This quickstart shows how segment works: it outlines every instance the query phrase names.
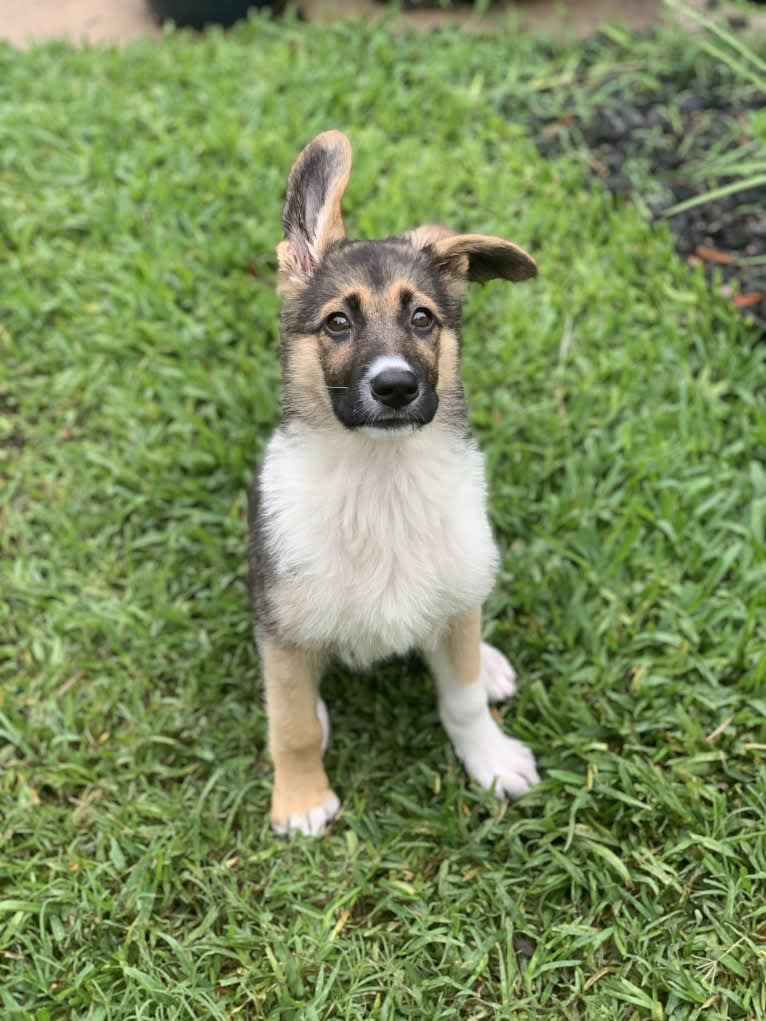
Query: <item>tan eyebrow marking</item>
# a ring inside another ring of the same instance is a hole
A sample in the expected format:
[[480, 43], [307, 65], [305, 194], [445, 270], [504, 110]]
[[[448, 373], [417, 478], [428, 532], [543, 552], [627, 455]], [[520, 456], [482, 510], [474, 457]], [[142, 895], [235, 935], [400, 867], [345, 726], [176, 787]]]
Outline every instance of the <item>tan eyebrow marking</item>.
[[432, 311], [441, 324], [444, 320], [444, 313], [435, 299], [412, 287], [410, 283], [404, 284], [400, 281], [396, 281], [388, 290], [387, 299], [398, 307], [403, 308], [410, 304], [413, 308], [421, 306]]
[[369, 307], [372, 302], [372, 294], [366, 287], [358, 286], [344, 293], [340, 293], [334, 298], [325, 303], [319, 311], [318, 318], [322, 321], [333, 312], [342, 311], [345, 306], [353, 315], [357, 315], [364, 310], [365, 306]]

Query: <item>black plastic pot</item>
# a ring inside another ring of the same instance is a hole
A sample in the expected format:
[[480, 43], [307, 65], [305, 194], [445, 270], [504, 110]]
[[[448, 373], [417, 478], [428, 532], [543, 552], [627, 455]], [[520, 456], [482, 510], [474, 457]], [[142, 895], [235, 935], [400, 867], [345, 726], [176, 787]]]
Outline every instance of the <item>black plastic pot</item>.
[[219, 25], [227, 27], [244, 18], [250, 8], [268, 6], [270, 0], [148, 0], [150, 9], [159, 21], [171, 21], [180, 27], [200, 29], [208, 25]]

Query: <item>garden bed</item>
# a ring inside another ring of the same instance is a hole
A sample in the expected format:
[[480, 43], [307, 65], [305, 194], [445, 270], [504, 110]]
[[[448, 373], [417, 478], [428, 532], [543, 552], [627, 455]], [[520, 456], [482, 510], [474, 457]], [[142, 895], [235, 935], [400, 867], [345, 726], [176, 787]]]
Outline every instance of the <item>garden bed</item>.
[[[557, 110], [531, 117], [538, 151], [549, 157], [575, 151], [582, 157], [589, 177], [617, 197], [634, 199], [651, 219], [670, 224], [677, 253], [691, 265], [703, 267], [711, 286], [730, 299], [766, 332], [766, 92], [702, 55], [700, 65], [663, 71], [647, 80], [608, 38], [592, 41], [570, 92], [556, 99]], [[761, 168], [751, 187], [725, 194], [742, 179], [739, 171], [747, 161]], [[610, 53], [617, 70], [592, 77], [595, 62], [603, 69]]]

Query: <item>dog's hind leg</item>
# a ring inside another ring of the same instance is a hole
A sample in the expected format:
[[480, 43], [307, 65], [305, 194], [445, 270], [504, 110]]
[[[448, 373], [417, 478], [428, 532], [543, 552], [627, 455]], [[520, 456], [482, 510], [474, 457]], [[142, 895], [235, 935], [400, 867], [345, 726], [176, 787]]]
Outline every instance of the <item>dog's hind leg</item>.
[[488, 643], [482, 641], [480, 649], [480, 664], [481, 682], [485, 690], [489, 703], [495, 703], [504, 701], [515, 695], [517, 688], [515, 670], [504, 654]]
[[321, 754], [323, 757], [329, 744], [330, 734], [330, 725], [328, 709], [325, 702], [321, 697], [317, 697], [316, 712], [321, 728], [322, 733], [321, 748]]
[[326, 707], [318, 695], [321, 666], [319, 658], [310, 652], [292, 647], [283, 647], [265, 638], [261, 643], [261, 649], [269, 729], [269, 749], [274, 766], [274, 785], [271, 816], [272, 827], [280, 833], [295, 830], [312, 835], [318, 834], [338, 810], [340, 803], [330, 786], [321, 761], [328, 734]]
[[[428, 656], [437, 683], [440, 717], [457, 754], [470, 776], [485, 788], [493, 787], [497, 797], [519, 797], [539, 781], [533, 755], [526, 745], [504, 734], [490, 713], [488, 705], [488, 686], [485, 676], [488, 661], [498, 667], [498, 661], [483, 649], [480, 637], [481, 619], [480, 610], [453, 619], [433, 651]], [[512, 683], [505, 671], [505, 688]], [[501, 655], [492, 649], [496, 657]]]

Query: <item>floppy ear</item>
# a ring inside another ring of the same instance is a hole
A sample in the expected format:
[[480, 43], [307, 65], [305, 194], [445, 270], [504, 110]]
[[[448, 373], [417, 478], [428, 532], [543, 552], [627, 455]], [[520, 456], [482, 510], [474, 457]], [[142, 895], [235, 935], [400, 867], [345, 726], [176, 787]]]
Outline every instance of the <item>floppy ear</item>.
[[340, 205], [349, 177], [351, 166], [351, 146], [346, 136], [338, 131], [328, 131], [319, 135], [303, 149], [293, 165], [287, 180], [286, 198], [281, 220], [286, 239], [278, 245], [277, 251], [280, 273], [287, 279], [283, 282], [306, 283], [318, 266], [329, 244], [345, 237]]
[[524, 249], [510, 241], [481, 234], [457, 234], [452, 237], [440, 239], [431, 246], [434, 260], [446, 270], [452, 269], [463, 273], [460, 267], [463, 255], [468, 257], [468, 279], [483, 284], [488, 280], [527, 280], [537, 276], [537, 263]]
[[537, 275], [537, 265], [534, 259], [523, 249], [511, 242], [497, 237], [477, 234], [458, 234], [448, 228], [437, 225], [423, 225], [401, 236], [418, 248], [429, 249], [431, 256], [440, 268], [462, 278], [482, 283], [492, 279], [500, 278], [515, 281], [525, 280]]
[[444, 268], [458, 267], [461, 257], [468, 257], [467, 279], [482, 283], [492, 279], [500, 278], [515, 281], [521, 281], [534, 277], [538, 273], [536, 261], [520, 247], [509, 241], [497, 237], [474, 234], [459, 234], [436, 241], [432, 247], [433, 259]]

